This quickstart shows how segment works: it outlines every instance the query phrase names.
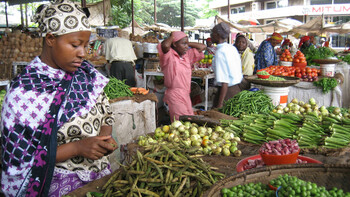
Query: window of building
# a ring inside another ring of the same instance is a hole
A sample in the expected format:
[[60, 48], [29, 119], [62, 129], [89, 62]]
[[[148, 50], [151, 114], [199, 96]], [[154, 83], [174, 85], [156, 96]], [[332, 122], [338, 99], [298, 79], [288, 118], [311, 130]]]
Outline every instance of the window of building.
[[349, 0], [334, 0], [334, 4], [344, 4], [349, 3]]
[[350, 39], [350, 35], [342, 34], [334, 34], [336, 35], [332, 35], [331, 38], [332, 42], [330, 43], [332, 43], [332, 47], [338, 47], [342, 48], [345, 47], [349, 47]]
[[288, 0], [277, 0], [273, 1], [269, 1], [265, 3], [265, 9], [272, 9], [286, 7], [288, 6]]
[[237, 7], [231, 8], [231, 14], [244, 13], [245, 11], [245, 6], [241, 6], [243, 7]]
[[349, 3], [349, 0], [311, 0], [310, 3], [312, 5], [316, 5], [331, 4], [344, 4]]

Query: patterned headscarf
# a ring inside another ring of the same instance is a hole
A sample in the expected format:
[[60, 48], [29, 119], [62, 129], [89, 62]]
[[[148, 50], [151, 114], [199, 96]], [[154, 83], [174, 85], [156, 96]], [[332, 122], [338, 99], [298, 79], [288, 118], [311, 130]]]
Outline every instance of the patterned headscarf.
[[298, 47], [299, 49], [303, 44], [303, 43], [311, 39], [310, 38], [309, 36], [303, 36], [300, 41]]
[[38, 24], [43, 37], [45, 37], [47, 33], [51, 33], [55, 35], [62, 35], [75, 32], [82, 31], [91, 31], [90, 25], [88, 21], [88, 17], [84, 11], [79, 5], [74, 3], [70, 0], [50, 0], [51, 3], [40, 6], [37, 10], [35, 15], [33, 16], [32, 20]]
[[271, 39], [277, 40], [281, 42], [283, 39], [283, 37], [278, 33], [274, 32], [271, 37]]

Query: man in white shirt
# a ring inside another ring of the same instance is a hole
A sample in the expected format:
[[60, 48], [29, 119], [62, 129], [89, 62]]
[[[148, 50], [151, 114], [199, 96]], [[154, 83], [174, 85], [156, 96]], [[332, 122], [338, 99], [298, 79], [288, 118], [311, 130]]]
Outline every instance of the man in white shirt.
[[127, 39], [118, 37], [114, 37], [116, 38], [111, 38], [106, 40], [105, 45], [105, 54], [106, 60], [108, 60], [111, 65], [110, 71], [110, 75], [120, 80], [126, 80], [125, 83], [126, 84], [132, 87], [136, 87], [135, 71], [134, 66], [134, 62], [137, 58], [134, 51], [131, 41]]
[[241, 91], [240, 84], [243, 78], [240, 56], [236, 48], [232, 45], [227, 43], [226, 41], [230, 33], [230, 28], [227, 24], [222, 22], [215, 26], [212, 30], [211, 37], [213, 42], [217, 44], [217, 48], [213, 62], [213, 66], [215, 74], [215, 78], [218, 85], [218, 93], [214, 101], [213, 106], [219, 108], [223, 107], [223, 102], [227, 100], [235, 95]]

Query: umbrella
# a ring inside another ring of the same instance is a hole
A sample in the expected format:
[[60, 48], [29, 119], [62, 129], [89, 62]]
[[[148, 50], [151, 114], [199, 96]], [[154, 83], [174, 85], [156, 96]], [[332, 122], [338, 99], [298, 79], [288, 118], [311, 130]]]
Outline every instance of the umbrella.
[[[347, 31], [345, 30], [340, 30], [341, 28], [341, 26], [337, 26], [333, 24], [328, 24], [326, 25], [324, 21], [324, 17], [323, 15], [313, 19], [302, 25], [294, 27], [291, 31], [295, 33], [305, 34], [310, 33], [321, 34], [326, 32], [339, 31]], [[346, 28], [346, 25], [345, 27], [342, 28]]]
[[332, 33], [336, 33], [341, 34], [350, 33], [350, 22], [346, 22], [348, 23], [345, 23], [333, 26], [325, 27], [324, 30], [326, 32]]
[[260, 24], [258, 20], [251, 18], [247, 18], [249, 19], [243, 19], [238, 21], [237, 23], [241, 25], [256, 25]]

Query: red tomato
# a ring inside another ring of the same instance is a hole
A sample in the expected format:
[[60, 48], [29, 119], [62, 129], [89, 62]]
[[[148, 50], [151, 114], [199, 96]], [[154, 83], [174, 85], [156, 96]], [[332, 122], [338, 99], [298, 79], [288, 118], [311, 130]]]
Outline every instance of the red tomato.
[[295, 75], [299, 78], [303, 77], [302, 76], [302, 74], [300, 72]]

